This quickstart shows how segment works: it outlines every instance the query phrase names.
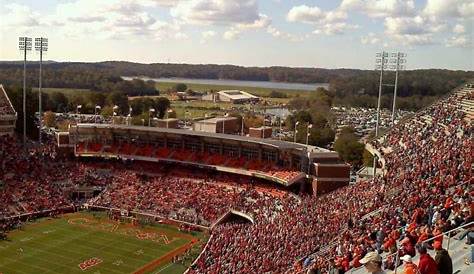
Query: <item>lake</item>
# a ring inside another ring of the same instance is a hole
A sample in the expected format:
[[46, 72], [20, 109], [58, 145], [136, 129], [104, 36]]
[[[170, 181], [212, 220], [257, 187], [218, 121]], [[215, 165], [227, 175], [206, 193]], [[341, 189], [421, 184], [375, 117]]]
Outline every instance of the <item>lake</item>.
[[125, 77], [124, 75], [123, 80], [131, 80], [137, 78], [144, 80], [152, 80], [158, 82], [164, 82], [181, 83], [192, 84], [215, 85], [227, 86], [246, 87], [256, 87], [274, 89], [301, 90], [314, 90], [319, 87], [322, 87], [328, 89], [329, 85], [328, 83], [313, 83], [309, 84], [301, 83], [274, 82], [264, 81], [250, 81], [236, 80], [214, 79], [201, 79], [179, 78], [160, 78], [138, 77]]

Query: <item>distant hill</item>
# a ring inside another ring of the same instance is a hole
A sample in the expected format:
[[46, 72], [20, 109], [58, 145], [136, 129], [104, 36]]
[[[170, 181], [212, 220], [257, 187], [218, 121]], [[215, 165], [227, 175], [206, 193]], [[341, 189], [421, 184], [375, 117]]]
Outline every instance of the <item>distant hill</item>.
[[[363, 70], [351, 69], [334, 69], [312, 68], [270, 67], [246, 67], [231, 65], [199, 64], [175, 64], [163, 63], [147, 64], [119, 61], [111, 61], [94, 63], [72, 62], [59, 62], [49, 61], [44, 63], [46, 68], [55, 69], [74, 69], [89, 68], [123, 76], [146, 76], [154, 78], [165, 77], [177, 77], [199, 79], [222, 79], [241, 80], [264, 81], [287, 82], [310, 83], [327, 83], [332, 79], [336, 77], [345, 77], [356, 76], [365, 72]], [[4, 61], [0, 63], [0, 69], [10, 69], [23, 64], [21, 61]], [[38, 62], [29, 62], [29, 64], [35, 64]]]
[[[88, 89], [102, 91], [125, 90], [127, 94], [133, 94], [140, 91], [133, 91], [139, 87], [150, 89], [154, 83], [130, 83], [122, 80], [120, 76], [145, 76], [153, 78], [168, 77], [175, 77], [201, 79], [221, 79], [305, 83], [330, 83], [330, 92], [340, 103], [345, 105], [372, 106], [378, 92], [379, 72], [372, 70], [308, 68], [276, 67], [246, 67], [231, 65], [199, 64], [166, 64], [162, 63], [146, 64], [118, 61], [112, 61], [92, 63], [76, 62], [60, 62], [48, 61], [44, 65], [43, 87], [60, 88]], [[407, 104], [417, 101], [416, 106], [410, 106], [406, 108], [415, 109], [428, 103], [427, 99], [434, 100], [434, 98], [445, 94], [454, 88], [470, 79], [474, 79], [474, 71], [457, 71], [438, 69], [425, 69], [423, 70], [413, 70], [400, 72], [398, 91], [399, 97], [405, 97]], [[0, 62], [0, 83], [7, 85], [21, 85], [23, 64], [15, 61], [11, 62]], [[33, 68], [37, 63], [29, 63], [28, 85], [36, 86], [38, 82], [38, 70]], [[389, 106], [393, 88], [386, 85], [382, 93], [387, 95], [382, 103]], [[393, 71], [385, 75], [384, 83], [393, 83]]]

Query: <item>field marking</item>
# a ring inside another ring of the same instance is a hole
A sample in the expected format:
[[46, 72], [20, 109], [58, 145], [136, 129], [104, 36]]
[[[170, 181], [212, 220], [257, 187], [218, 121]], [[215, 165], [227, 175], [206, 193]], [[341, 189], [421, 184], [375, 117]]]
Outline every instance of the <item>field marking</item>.
[[186, 244], [187, 245], [180, 246], [172, 251], [167, 253], [164, 255], [158, 258], [138, 269], [133, 272], [133, 274], [141, 274], [150, 271], [149, 267], [151, 270], [155, 269], [160, 265], [162, 261], [172, 260], [173, 257], [184, 253], [188, 250], [190, 249], [199, 242], [199, 239], [196, 239], [196, 240]]
[[[126, 260], [130, 260], [135, 261], [135, 264], [142, 266], [156, 261], [155, 257], [144, 252], [135, 255], [143, 255], [140, 259], [126, 254], [138, 249], [139, 250], [144, 247], [151, 250], [153, 254], [157, 253], [161, 255], [158, 259], [169, 256], [173, 252], [189, 245], [198, 238], [185, 234], [167, 227], [152, 227], [143, 228], [122, 224], [123, 229], [131, 229], [131, 233], [135, 233], [135, 235], [125, 234], [115, 232], [120, 226], [116, 224], [109, 230], [99, 229], [89, 226], [86, 233], [81, 233], [75, 229], [71, 231], [68, 222], [68, 217], [75, 217], [79, 214], [65, 214], [62, 218], [56, 219], [49, 219], [33, 223], [29, 223], [25, 225], [27, 231], [20, 231], [13, 234], [22, 233], [29, 233], [32, 237], [27, 237], [17, 241], [13, 244], [1, 245], [0, 251], [11, 247], [20, 246], [19, 242], [25, 242], [21, 246], [27, 249], [26, 255], [22, 256], [19, 261], [12, 258], [7, 258], [8, 262], [7, 265], [18, 264], [23, 265], [30, 269], [41, 269], [40, 273], [62, 273], [67, 269], [75, 269], [77, 265], [72, 266], [73, 263], [77, 262], [77, 257], [84, 257], [88, 250], [96, 251], [98, 250], [113, 257], [117, 258], [114, 262], [120, 261], [120, 265], [126, 269], [132, 268], [134, 264], [128, 265], [127, 263], [121, 264]], [[165, 244], [161, 241], [156, 241], [147, 239], [141, 240], [136, 236], [137, 231], [139, 233], [154, 233], [154, 235], [165, 237], [172, 236], [172, 241], [167, 243], [178, 245], [175, 249]], [[68, 248], [60, 248], [68, 243], [79, 241], [83, 238], [87, 238], [89, 234], [95, 234], [91, 237], [97, 241], [85, 241], [77, 248], [80, 250], [72, 250]], [[35, 258], [42, 262], [41, 266], [23, 263], [37, 254], [44, 254], [41, 259]], [[98, 270], [107, 271], [106, 273], [125, 273], [124, 269], [111, 269], [101, 263]], [[51, 225], [58, 229], [40, 231], [35, 228], [46, 225]], [[98, 236], [96, 232], [109, 233], [116, 234], [111, 238]], [[60, 265], [55, 262], [54, 257], [64, 258]], [[47, 235], [55, 231], [61, 235], [59, 239], [52, 235]], [[70, 232], [77, 232], [77, 237], [71, 237], [66, 235]], [[41, 267], [45, 262], [53, 266], [48, 269]], [[116, 245], [122, 236], [128, 240]], [[109, 225], [114, 223], [99, 221], [99, 224]], [[15, 270], [15, 273], [26, 274], [23, 270]], [[63, 253], [59, 252], [56, 253], [54, 249], [61, 249]], [[115, 245], [111, 250], [103, 250], [108, 248], [113, 245]], [[43, 239], [47, 244], [38, 242]], [[131, 248], [119, 248], [125, 245]], [[181, 241], [185, 243], [176, 244], [178, 241]], [[164, 267], [167, 268], [173, 264], [169, 264]], [[60, 268], [60, 272], [55, 272]], [[147, 243], [145, 245], [139, 242]], [[154, 248], [155, 245], [160, 248]], [[97, 244], [100, 241], [104, 242]], [[67, 252], [68, 255], [63, 255]]]
[[[119, 255], [111, 251], [103, 250], [104, 249], [115, 243], [116, 239], [113, 239], [97, 237], [98, 238], [105, 241], [110, 243], [108, 244], [101, 244], [99, 247], [95, 247], [93, 241], [88, 241], [81, 244], [81, 246], [76, 247], [86, 251], [90, 250], [94, 251], [99, 250], [114, 257], [118, 257], [123, 258], [130, 259], [134, 261], [141, 266], [145, 265], [150, 262], [152, 262], [154, 257], [148, 255], [149, 259], [144, 260], [136, 258], [130, 257], [126, 257], [123, 255]], [[32, 247], [35, 251], [34, 253], [43, 253], [64, 258], [66, 262], [71, 263], [76, 262], [78, 259], [70, 259], [70, 257], [65, 257], [53, 252], [47, 251], [43, 249]], [[66, 243], [65, 241], [55, 241], [57, 244], [50, 245], [46, 244], [42, 244], [42, 246], [53, 247], [57, 247]], [[80, 253], [70, 250], [67, 252], [78, 255], [76, 257], [84, 256], [85, 252], [80, 252]], [[163, 254], [160, 258], [172, 251], [173, 250], [159, 252]], [[70, 239], [78, 239], [83, 237], [86, 235], [80, 235], [77, 237], [69, 238]], [[122, 251], [128, 252], [128, 249], [124, 249], [116, 248]], [[61, 229], [62, 230], [67, 231], [67, 229]], [[150, 243], [153, 241], [148, 241], [146, 242]], [[50, 270], [57, 269], [55, 267]], [[138, 247], [138, 246], [132, 244], [133, 246]], [[63, 265], [59, 266], [63, 268]], [[105, 268], [103, 265], [101, 268]], [[182, 246], [181, 244], [178, 248]], [[32, 255], [27, 256], [31, 257]]]
[[164, 270], [168, 268], [174, 264], [172, 263], [170, 263], [166, 265], [157, 272], [155, 272], [155, 274], [160, 273]]
[[[132, 249], [143, 247], [143, 244], [137, 245], [131, 242], [122, 242], [121, 244], [130, 246], [130, 249], [125, 249], [117, 247], [114, 248], [117, 249], [121, 251], [128, 252]], [[87, 248], [95, 248], [95, 245], [93, 241], [88, 241], [86, 242], [91, 244], [81, 244], [83, 245]], [[105, 238], [94, 235], [93, 237], [100, 240], [107, 242], [109, 243], [110, 239], [109, 237]], [[67, 240], [76, 240], [80, 238], [85, 236], [85, 233], [82, 234], [76, 237], [67, 238]], [[52, 239], [50, 239], [50, 242], [58, 243], [62, 244], [66, 243], [62, 240]], [[57, 229], [58, 229], [65, 232], [69, 232], [71, 231], [66, 228], [62, 228], [60, 224], [58, 224]], [[150, 240], [146, 241], [146, 242], [150, 244], [151, 243], [156, 244], [163, 247], [167, 249], [166, 247], [160, 244]], [[90, 229], [91, 233], [87, 232], [87, 234], [93, 233], [98, 231], [101, 232], [108, 232], [106, 231], [100, 230]], [[128, 235], [116, 234], [114, 235], [117, 236], [126, 236]], [[50, 245], [44, 244], [47, 246], [54, 247], [58, 245]], [[133, 237], [128, 237], [134, 240], [139, 240]], [[156, 257], [150, 256], [149, 256], [151, 260]], [[177, 240], [180, 240], [176, 238], [173, 242]], [[70, 251], [73, 253], [78, 254], [72, 251]], [[173, 249], [168, 249], [170, 250], [170, 251]]]
[[[12, 261], [15, 263], [27, 266], [27, 268], [30, 268], [39, 269], [39, 270], [48, 272], [49, 270], [42, 267], [38, 265], [33, 265], [24, 263], [19, 260], [15, 260], [15, 259], [9, 257], [5, 257], [4, 259]], [[28, 274], [28, 272], [26, 272], [20, 271], [20, 272]], [[5, 264], [4, 267], [6, 267]], [[44, 273], [46, 272], [41, 272]]]

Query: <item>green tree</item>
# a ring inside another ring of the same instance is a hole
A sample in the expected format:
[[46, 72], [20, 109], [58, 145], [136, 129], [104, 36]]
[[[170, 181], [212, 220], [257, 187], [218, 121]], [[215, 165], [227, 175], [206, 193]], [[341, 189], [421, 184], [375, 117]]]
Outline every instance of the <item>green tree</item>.
[[269, 93], [268, 97], [273, 98], [286, 98], [289, 96], [286, 93], [274, 90], [273, 90]]
[[178, 83], [173, 86], [173, 90], [177, 92], [185, 92], [187, 89], [187, 85], [183, 83]]
[[[28, 137], [35, 139], [38, 137], [38, 129], [36, 123], [36, 119], [35, 114], [38, 110], [38, 93], [30, 91], [32, 89], [27, 89], [26, 94], [26, 132]], [[10, 100], [14, 108], [17, 113], [17, 121], [15, 129], [18, 134], [23, 134], [23, 89], [19, 86], [6, 86], [5, 89]]]
[[170, 106], [170, 102], [168, 98], [164, 97], [159, 97], [155, 99], [153, 104], [157, 113], [158, 117], [161, 119], [163, 118], [167, 110]]
[[55, 113], [54, 113], [50, 111], [46, 111], [43, 116], [44, 121], [44, 125], [51, 128], [56, 126], [56, 117]]
[[87, 104], [93, 106], [91, 107], [95, 107], [95, 105], [104, 106], [106, 101], [106, 97], [103, 93], [99, 92], [91, 92], [88, 96], [87, 100]]
[[111, 117], [113, 113], [113, 107], [111, 106], [104, 106], [106, 107], [102, 107], [100, 114], [105, 117]]
[[373, 161], [374, 157], [373, 156], [368, 150], [364, 149], [363, 156], [363, 162], [364, 166], [371, 167], [373, 166]]
[[358, 141], [358, 137], [354, 134], [354, 129], [346, 127], [342, 129], [340, 134], [334, 144], [334, 148], [339, 154], [341, 158], [345, 161], [349, 163], [353, 166], [358, 167], [362, 164], [363, 155], [364, 151], [364, 145]]
[[117, 105], [120, 108], [116, 111], [120, 112], [125, 113], [129, 112], [128, 111], [128, 98], [126, 94], [122, 92], [118, 91], [116, 91], [109, 94], [106, 99], [107, 104], [111, 106]]
[[56, 112], [67, 112], [68, 110], [68, 105], [69, 101], [67, 97], [61, 92], [55, 92], [51, 94], [49, 102], [52, 105], [48, 108]]

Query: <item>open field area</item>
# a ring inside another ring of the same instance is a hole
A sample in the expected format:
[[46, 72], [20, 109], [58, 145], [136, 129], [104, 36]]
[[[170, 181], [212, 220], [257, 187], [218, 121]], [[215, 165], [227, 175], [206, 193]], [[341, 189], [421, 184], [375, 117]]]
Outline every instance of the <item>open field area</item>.
[[[186, 84], [188, 88], [197, 91], [211, 91], [230, 90], [235, 89], [245, 91], [260, 97], [268, 97], [273, 90], [284, 93], [289, 97], [302, 96], [309, 96], [313, 91], [301, 90], [279, 89], [264, 88], [258, 87], [231, 86], [223, 85], [194, 84]], [[168, 89], [172, 88], [176, 83], [168, 82], [160, 82], [156, 84], [156, 88], [160, 90], [160, 92], [164, 92]], [[287, 98], [281, 98], [287, 100]]]
[[143, 226], [133, 226], [128, 223], [119, 224], [109, 219], [102, 213], [75, 213], [52, 219], [45, 218], [33, 223], [29, 223], [21, 229], [10, 232], [6, 241], [0, 241], [0, 274], [67, 273], [183, 273], [186, 269], [185, 265], [169, 263], [174, 256], [184, 253], [190, 247], [199, 245], [198, 240], [200, 236], [179, 232], [176, 228], [163, 225]]

